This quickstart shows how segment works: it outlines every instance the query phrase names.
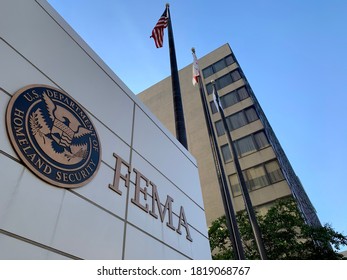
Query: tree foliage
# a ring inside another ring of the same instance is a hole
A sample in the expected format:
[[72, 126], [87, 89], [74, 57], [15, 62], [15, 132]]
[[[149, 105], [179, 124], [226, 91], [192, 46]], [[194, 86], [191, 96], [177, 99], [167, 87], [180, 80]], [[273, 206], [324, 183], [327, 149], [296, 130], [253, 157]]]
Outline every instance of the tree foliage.
[[[291, 260], [308, 259], [343, 259], [343, 256], [336, 251], [342, 246], [347, 245], [347, 236], [337, 232], [328, 224], [320, 227], [314, 227], [306, 224], [303, 219], [293, 199], [284, 199], [279, 201], [272, 207], [268, 211], [264, 216], [257, 213], [257, 219], [261, 231], [266, 252], [268, 259], [278, 260], [283, 259]], [[228, 230], [226, 224], [226, 218], [223, 216], [214, 221], [209, 229], [209, 236], [213, 259], [233, 259], [233, 253]], [[260, 259], [253, 233], [246, 212], [243, 211], [237, 214], [237, 220], [244, 250], [247, 259]]]

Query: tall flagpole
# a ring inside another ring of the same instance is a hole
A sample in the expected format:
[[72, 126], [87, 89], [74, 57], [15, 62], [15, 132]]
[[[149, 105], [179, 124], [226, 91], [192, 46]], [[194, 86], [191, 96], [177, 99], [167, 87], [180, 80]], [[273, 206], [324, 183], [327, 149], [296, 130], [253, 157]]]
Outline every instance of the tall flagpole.
[[[248, 214], [251, 225], [255, 239], [261, 259], [266, 260], [267, 258], [260, 230], [251, 201], [249, 194], [243, 175], [237, 155], [236, 151], [235, 146], [232, 140], [230, 131], [227, 124], [223, 109], [218, 101], [216, 105], [221, 116], [222, 121], [226, 135], [227, 135], [229, 146], [231, 150], [235, 167], [236, 169], [238, 178], [241, 186], [242, 194], [244, 199], [246, 210]], [[219, 101], [219, 96], [214, 81], [212, 81], [213, 88], [213, 92], [215, 100]]]
[[181, 94], [180, 85], [177, 64], [174, 40], [170, 12], [169, 8], [169, 4], [166, 4], [167, 11], [168, 15], [168, 33], [169, 49], [170, 55], [171, 75], [173, 98], [174, 112], [176, 132], [176, 136], [179, 142], [188, 150], [187, 140], [186, 133], [184, 115]]
[[[208, 105], [203, 85], [201, 79], [200, 70], [194, 69], [199, 72], [196, 77], [198, 80], [200, 95], [204, 114], [209, 136], [212, 151], [215, 163], [215, 166], [217, 174], [224, 208], [225, 212], [230, 241], [231, 241], [235, 254], [235, 258], [241, 260], [245, 258], [240, 235], [232, 202], [228, 185], [228, 182], [225, 173], [220, 153], [218, 147], [215, 133], [213, 127], [211, 117], [209, 113]], [[194, 62], [196, 61], [195, 50], [196, 49], [192, 48]]]

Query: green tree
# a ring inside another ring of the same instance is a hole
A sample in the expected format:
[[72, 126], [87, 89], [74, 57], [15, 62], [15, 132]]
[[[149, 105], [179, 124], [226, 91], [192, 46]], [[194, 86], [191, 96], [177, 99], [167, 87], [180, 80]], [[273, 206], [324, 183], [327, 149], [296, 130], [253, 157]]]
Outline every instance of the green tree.
[[[341, 246], [347, 245], [347, 236], [337, 232], [328, 224], [320, 227], [314, 227], [306, 224], [301, 216], [293, 199], [284, 199], [279, 201], [272, 207], [268, 211], [264, 216], [257, 213], [257, 218], [262, 234], [264, 244], [268, 259], [278, 260], [283, 259], [293, 259], [297, 260], [302, 259], [343, 259], [343, 256], [337, 252]], [[209, 236], [213, 259], [233, 259], [233, 253], [226, 224], [226, 218], [223, 216], [214, 221], [209, 229]], [[244, 250], [247, 259], [260, 259], [254, 237], [252, 231], [246, 212], [243, 211], [237, 214], [237, 220]]]

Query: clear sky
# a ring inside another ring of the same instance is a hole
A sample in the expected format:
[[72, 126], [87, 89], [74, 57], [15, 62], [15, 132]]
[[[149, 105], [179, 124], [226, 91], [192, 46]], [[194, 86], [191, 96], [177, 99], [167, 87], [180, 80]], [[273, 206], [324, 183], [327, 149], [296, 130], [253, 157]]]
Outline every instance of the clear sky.
[[[347, 0], [244, 0], [240, 1], [230, 0], [209, 1], [205, 0], [171, 0], [170, 5], [178, 65], [180, 69], [192, 63], [191, 48], [195, 47], [198, 58], [225, 44], [229, 43], [294, 169], [316, 209], [322, 224], [329, 223], [334, 229], [347, 235], [347, 185], [343, 178], [347, 168], [347, 134], [346, 113], [347, 95], [346, 91], [347, 79]], [[135, 94], [140, 92], [170, 75], [169, 55], [166, 29], [163, 48], [156, 49], [153, 40], [149, 37], [154, 26], [163, 12], [168, 1], [157, 0], [47, 0]]]

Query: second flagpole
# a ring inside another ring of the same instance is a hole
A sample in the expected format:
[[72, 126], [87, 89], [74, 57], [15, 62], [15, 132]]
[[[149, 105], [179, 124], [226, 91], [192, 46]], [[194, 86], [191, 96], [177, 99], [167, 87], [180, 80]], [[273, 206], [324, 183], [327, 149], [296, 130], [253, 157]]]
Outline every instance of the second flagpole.
[[229, 237], [235, 254], [235, 258], [241, 260], [245, 259], [244, 251], [242, 246], [242, 242], [237, 224], [236, 217], [230, 193], [227, 178], [224, 169], [220, 153], [218, 147], [215, 132], [214, 133], [211, 117], [209, 113], [208, 105], [203, 85], [201, 79], [200, 71], [197, 65], [194, 65], [197, 61], [194, 48], [192, 48], [193, 58], [194, 56], [194, 61], [193, 67], [196, 67], [195, 71], [197, 72], [196, 75], [193, 72], [193, 79], [196, 78], [195, 82], [199, 84], [199, 88], [201, 100], [207, 128], [209, 135], [211, 147], [213, 155], [215, 161], [215, 165], [219, 183], [223, 204], [225, 212], [227, 225], [229, 233]]
[[[252, 204], [248, 190], [246, 185], [238, 158], [235, 146], [232, 140], [230, 131], [227, 124], [223, 109], [220, 102], [216, 102], [219, 113], [220, 113], [225, 132], [226, 134], [233, 159], [236, 171], [240, 184], [245, 205], [251, 225], [252, 229], [258, 249], [260, 256], [262, 260], [266, 260], [267, 258], [265, 249], [261, 233], [256, 217]], [[213, 92], [215, 100], [219, 100], [219, 96], [216, 87], [215, 82], [211, 80], [213, 88]]]

